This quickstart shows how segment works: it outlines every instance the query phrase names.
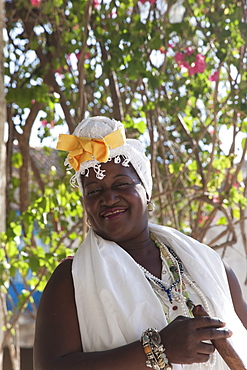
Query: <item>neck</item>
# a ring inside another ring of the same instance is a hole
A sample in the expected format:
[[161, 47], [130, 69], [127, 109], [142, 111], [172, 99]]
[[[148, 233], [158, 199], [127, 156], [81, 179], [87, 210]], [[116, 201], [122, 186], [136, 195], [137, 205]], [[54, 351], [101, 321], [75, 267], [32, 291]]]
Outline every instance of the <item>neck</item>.
[[122, 248], [134, 258], [134, 255], [144, 255], [148, 254], [154, 250], [155, 249], [157, 249], [155, 244], [151, 238], [150, 235], [148, 228], [144, 230], [138, 235], [138, 237], [131, 238], [127, 240], [117, 242]]
[[147, 231], [142, 233], [142, 234], [139, 238], [135, 238], [124, 242], [117, 243], [139, 264], [149, 271], [155, 276], [159, 278], [161, 277], [162, 262], [160, 256], [160, 251], [150, 236], [148, 228]]

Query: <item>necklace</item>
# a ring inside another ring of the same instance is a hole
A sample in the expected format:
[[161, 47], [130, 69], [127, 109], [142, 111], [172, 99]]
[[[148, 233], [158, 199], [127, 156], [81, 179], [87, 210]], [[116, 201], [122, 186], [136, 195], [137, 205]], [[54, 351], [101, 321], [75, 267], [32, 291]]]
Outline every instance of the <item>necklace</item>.
[[[210, 315], [210, 311], [207, 300], [200, 288], [198, 287], [184, 271], [183, 267], [182, 262], [173, 249], [160, 241], [153, 233], [150, 233], [150, 237], [154, 242], [156, 246], [160, 249], [162, 259], [168, 266], [168, 270], [171, 283], [166, 282], [153, 275], [141, 265], [139, 265], [147, 279], [152, 282], [163, 291], [167, 294], [170, 304], [172, 304], [174, 300], [180, 304], [184, 316], [192, 316], [192, 308], [194, 307], [194, 303], [190, 298], [188, 293], [186, 289], [186, 284], [190, 286], [195, 292], [200, 299], [205, 309]], [[164, 300], [163, 295], [156, 290], [156, 293], [163, 302]], [[176, 309], [176, 306], [173, 307]]]
[[[172, 291], [174, 287], [175, 287], [182, 282], [183, 266], [181, 261], [174, 251], [169, 247], [160, 242], [151, 232], [150, 236], [153, 241], [154, 241], [155, 245], [159, 248], [167, 261], [167, 263], [169, 267], [169, 271], [171, 275], [173, 282], [170, 284], [168, 284], [150, 273], [150, 272], [140, 265], [139, 266], [143, 271], [146, 277], [149, 281], [152, 281], [158, 285], [161, 289], [161, 290], [165, 291], [167, 295], [170, 302], [171, 304], [172, 302]], [[166, 246], [167, 250], [164, 250]]]
[[[173, 300], [177, 302], [181, 309], [182, 315], [193, 318], [192, 309], [195, 305], [189, 296], [186, 286], [190, 286], [200, 300], [203, 306], [210, 316], [212, 316], [207, 300], [202, 291], [184, 270], [182, 262], [173, 249], [160, 241], [154, 234], [150, 233], [151, 238], [160, 250], [162, 260], [168, 267], [169, 278], [174, 281], [170, 284], [169, 284], [153, 275], [147, 270], [143, 266], [139, 265], [147, 279], [152, 282], [154, 291], [163, 306], [168, 308], [167, 301], [162, 293], [165, 292], [168, 298], [170, 304], [172, 304]], [[209, 369], [215, 369], [217, 359], [216, 352], [210, 356], [210, 359], [207, 363], [199, 364], [200, 370]], [[169, 324], [169, 316], [164, 307], [164, 312], [167, 318]], [[177, 306], [173, 306], [174, 310]]]

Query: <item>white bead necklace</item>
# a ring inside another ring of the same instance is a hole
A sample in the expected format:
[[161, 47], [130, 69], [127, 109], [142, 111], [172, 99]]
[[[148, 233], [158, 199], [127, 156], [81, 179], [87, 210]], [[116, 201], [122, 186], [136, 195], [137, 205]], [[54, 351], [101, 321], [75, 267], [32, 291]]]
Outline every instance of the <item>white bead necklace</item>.
[[[193, 307], [193, 303], [190, 299], [186, 290], [186, 284], [189, 285], [200, 299], [206, 311], [211, 315], [208, 303], [206, 298], [202, 291], [191, 279], [184, 271], [181, 261], [174, 251], [163, 243], [155, 236], [151, 234], [152, 239], [159, 248], [161, 253], [162, 264], [166, 264], [168, 268], [169, 276], [171, 283], [166, 282], [151, 274], [149, 271], [139, 264], [138, 264], [144, 273], [145, 277], [157, 287], [156, 293], [165, 305], [167, 306], [167, 300], [161, 292], [164, 291], [166, 292], [171, 304], [174, 300], [179, 303], [182, 311], [183, 315], [188, 316], [192, 316], [191, 309]], [[175, 280], [174, 275], [171, 271], [167, 263], [167, 259], [171, 261], [173, 266], [178, 274], [178, 278]]]
[[[142, 266], [138, 264], [138, 265], [142, 270], [143, 271], [146, 278], [156, 286], [155, 292], [159, 297], [159, 298], [166, 307], [168, 304], [167, 296], [164, 295], [164, 287], [168, 290], [172, 285], [173, 284], [169, 284], [163, 280], [160, 279], [153, 275], [147, 270]], [[181, 309], [184, 316], [191, 316], [190, 310], [189, 309], [186, 303], [188, 298], [183, 295], [183, 289], [182, 284], [183, 282], [181, 274], [180, 275], [179, 287], [172, 290], [170, 294], [172, 295], [172, 299], [170, 299], [168, 295], [170, 305], [174, 300], [175, 302], [179, 304]], [[170, 271], [168, 268], [168, 270], [171, 276], [172, 279], [174, 277], [173, 276]], [[164, 259], [162, 257], [162, 262], [165, 263]]]
[[[167, 257], [168, 255], [171, 262], [172, 260], [173, 266], [176, 266], [176, 271], [179, 277], [177, 282], [175, 285], [174, 282], [170, 284], [166, 282], [151, 274], [149, 271], [139, 264], [138, 265], [144, 273], [145, 277], [152, 283], [156, 286], [155, 292], [158, 297], [163, 305], [167, 306], [168, 302], [167, 298], [164, 294], [165, 290], [169, 299], [170, 305], [172, 302], [167, 292], [170, 288], [170, 294], [172, 294], [172, 300], [176, 301], [180, 306], [183, 315], [187, 317], [193, 316], [191, 310], [188, 305], [188, 300], [190, 301], [193, 308], [193, 302], [188, 298], [188, 294], [186, 290], [186, 284], [189, 285], [200, 299], [205, 309], [211, 317], [210, 309], [206, 298], [202, 291], [190, 277], [184, 272], [181, 261], [174, 251], [169, 247], [168, 247], [155, 237], [152, 235], [152, 239], [159, 248], [161, 253], [162, 264], [166, 264], [167, 265], [170, 278], [171, 281], [175, 279], [167, 263], [166, 255]], [[207, 362], [202, 364], [198, 364], [201, 370], [208, 368], [212, 369], [215, 368], [216, 362], [216, 352], [210, 356], [210, 360]]]

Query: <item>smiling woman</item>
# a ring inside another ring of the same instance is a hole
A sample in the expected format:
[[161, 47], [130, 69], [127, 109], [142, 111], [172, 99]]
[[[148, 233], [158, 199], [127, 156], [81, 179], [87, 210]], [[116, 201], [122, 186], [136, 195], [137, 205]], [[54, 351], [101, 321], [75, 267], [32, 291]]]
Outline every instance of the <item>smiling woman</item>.
[[123, 241], [130, 239], [136, 234], [137, 228], [141, 231], [144, 230], [148, 220], [147, 211], [147, 197], [145, 189], [133, 167], [125, 167], [111, 161], [102, 165], [102, 169], [108, 174], [101, 180], [97, 179], [94, 170], [90, 169], [88, 177], [84, 177], [82, 181], [85, 208], [87, 213], [89, 222], [96, 233], [105, 239], [115, 241], [119, 244]]
[[[220, 340], [229, 340], [238, 358], [238, 370], [245, 369], [247, 364], [246, 346], [247, 338], [247, 307], [242, 297], [238, 281], [230, 268], [225, 266], [215, 251], [174, 229], [148, 223], [148, 207], [151, 198], [152, 182], [150, 164], [139, 141], [126, 139], [122, 123], [103, 117], [94, 117], [81, 121], [73, 135], [60, 135], [57, 149], [69, 151], [66, 163], [77, 171], [71, 182], [77, 181], [83, 193], [84, 205], [91, 226], [85, 239], [77, 251], [73, 260], [67, 260], [60, 264], [53, 274], [44, 291], [37, 314], [34, 351], [34, 369], [39, 370], [143, 370], [147, 367], [155, 369], [194, 370], [212, 369], [225, 370], [230, 369], [216, 350], [214, 343]], [[207, 315], [193, 318], [194, 306], [204, 305]]]

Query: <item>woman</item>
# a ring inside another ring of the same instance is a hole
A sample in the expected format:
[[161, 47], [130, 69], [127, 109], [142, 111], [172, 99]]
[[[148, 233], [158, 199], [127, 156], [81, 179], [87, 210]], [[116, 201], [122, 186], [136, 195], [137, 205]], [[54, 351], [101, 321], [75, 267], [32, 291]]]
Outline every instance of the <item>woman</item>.
[[[148, 367], [155, 369], [229, 369], [218, 354], [211, 340], [227, 337], [246, 364], [247, 310], [237, 279], [229, 267], [224, 266], [219, 256], [212, 249], [173, 229], [148, 223], [148, 209], [150, 205], [152, 182], [149, 160], [144, 154], [141, 144], [137, 140], [125, 139], [122, 123], [103, 117], [94, 117], [82, 121], [72, 135], [60, 135], [57, 149], [69, 151], [67, 163], [76, 170], [75, 176], [83, 192], [84, 204], [90, 226], [87, 237], [79, 248], [73, 260], [66, 260], [58, 266], [44, 290], [37, 314], [34, 353], [34, 370], [82, 370], [86, 369], [117, 370], [143, 370]], [[211, 316], [193, 318], [192, 307], [201, 303]]]

